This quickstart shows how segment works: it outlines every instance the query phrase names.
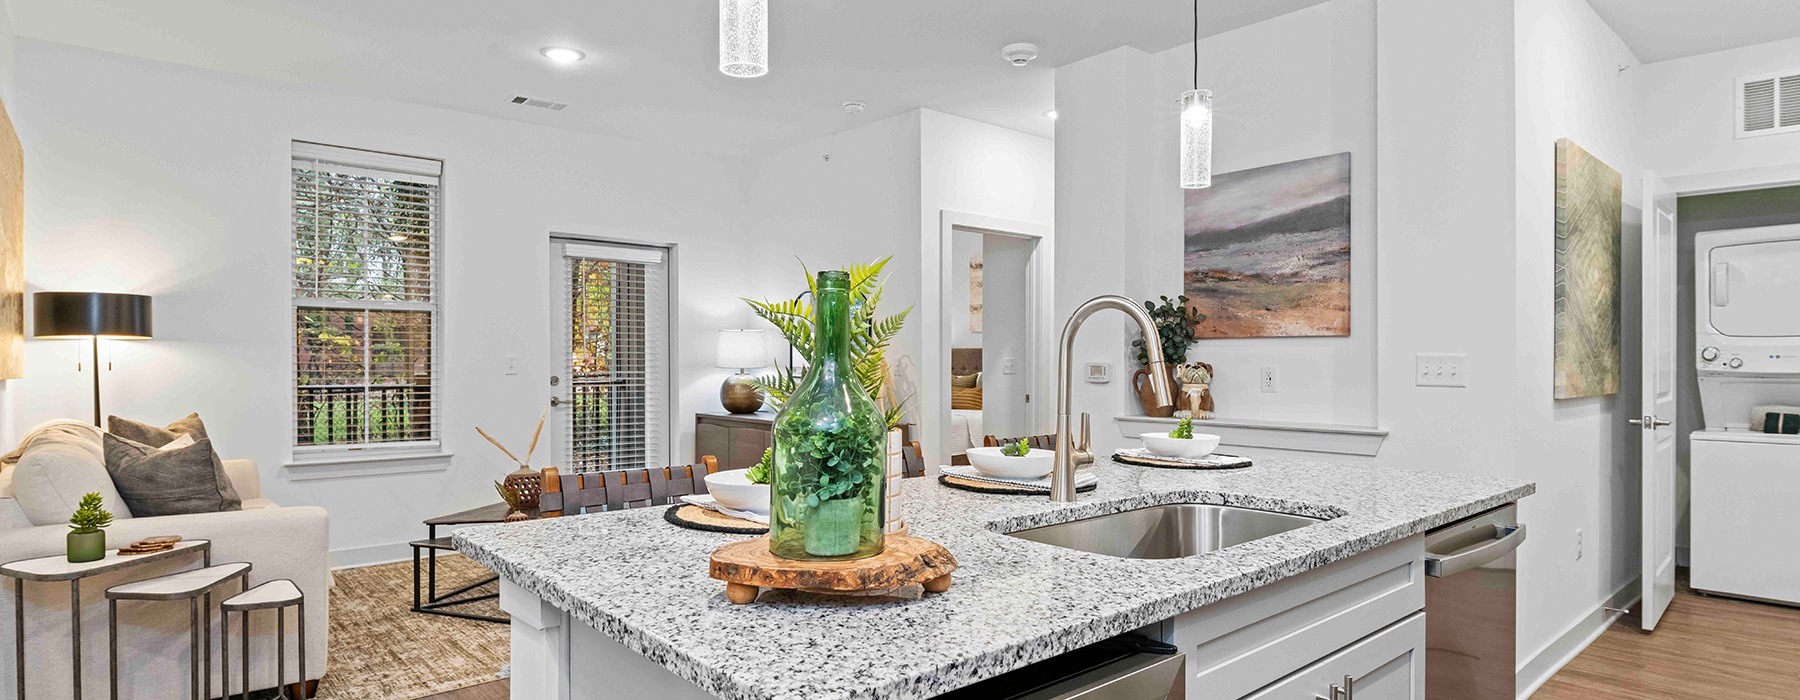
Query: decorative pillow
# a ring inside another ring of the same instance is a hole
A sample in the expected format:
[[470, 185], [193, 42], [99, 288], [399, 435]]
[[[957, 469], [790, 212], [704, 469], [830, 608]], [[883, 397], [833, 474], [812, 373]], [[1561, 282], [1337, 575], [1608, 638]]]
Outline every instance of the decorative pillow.
[[162, 449], [108, 434], [103, 437], [106, 467], [120, 495], [135, 516], [140, 517], [241, 510], [241, 502], [208, 438], [197, 439], [191, 445]]
[[982, 410], [982, 391], [978, 388], [962, 388], [952, 387], [951, 392], [951, 409], [956, 410]]
[[72, 421], [60, 421], [40, 426], [32, 430], [22, 443], [17, 464], [10, 470], [14, 500], [27, 519], [35, 526], [65, 524], [86, 493], [95, 492], [101, 494], [104, 506], [118, 519], [130, 518], [132, 514], [107, 472], [102, 451], [100, 430], [94, 426]]
[[951, 388], [973, 388], [978, 386], [978, 374], [956, 375], [953, 374], [951, 378]]
[[161, 428], [143, 423], [109, 415], [108, 420], [108, 432], [128, 440], [153, 447], [159, 447], [172, 443], [178, 436], [190, 434], [197, 440], [209, 437], [201, 420], [196, 412]]

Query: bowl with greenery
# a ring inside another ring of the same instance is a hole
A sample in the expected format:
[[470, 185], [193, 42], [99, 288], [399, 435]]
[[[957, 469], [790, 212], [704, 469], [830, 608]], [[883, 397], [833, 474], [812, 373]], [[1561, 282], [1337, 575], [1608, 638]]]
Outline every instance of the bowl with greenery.
[[727, 470], [708, 474], [705, 479], [709, 494], [722, 506], [736, 510], [746, 511], [761, 515], [769, 515], [771, 503], [769, 482], [770, 474], [771, 450], [766, 448], [760, 461], [746, 469]]
[[966, 453], [972, 466], [980, 473], [990, 476], [1004, 478], [1040, 478], [1050, 473], [1054, 464], [1054, 450], [1031, 449], [1026, 442], [1022, 440], [998, 447], [969, 448]]
[[1222, 439], [1217, 435], [1193, 432], [1192, 418], [1183, 418], [1173, 431], [1143, 433], [1139, 437], [1150, 452], [1159, 456], [1181, 459], [1198, 459], [1212, 454]]

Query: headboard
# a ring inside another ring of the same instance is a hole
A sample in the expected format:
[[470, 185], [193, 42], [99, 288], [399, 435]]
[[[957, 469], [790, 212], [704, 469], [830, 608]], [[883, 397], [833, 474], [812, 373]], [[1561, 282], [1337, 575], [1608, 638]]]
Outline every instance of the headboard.
[[951, 348], [951, 375], [968, 375], [983, 371], [983, 348]]

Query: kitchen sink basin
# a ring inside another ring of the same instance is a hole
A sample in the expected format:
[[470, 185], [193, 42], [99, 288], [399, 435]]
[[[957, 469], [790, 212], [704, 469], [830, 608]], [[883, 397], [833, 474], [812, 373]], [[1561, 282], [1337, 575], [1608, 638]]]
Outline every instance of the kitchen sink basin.
[[1228, 506], [1197, 504], [1166, 504], [1009, 533], [1013, 537], [1096, 554], [1135, 559], [1170, 559], [1198, 555], [1289, 531], [1322, 521], [1311, 517]]

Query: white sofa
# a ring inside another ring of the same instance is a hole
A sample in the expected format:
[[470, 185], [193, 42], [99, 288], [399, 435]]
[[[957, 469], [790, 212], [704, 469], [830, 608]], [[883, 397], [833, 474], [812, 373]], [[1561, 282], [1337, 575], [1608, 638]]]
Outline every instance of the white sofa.
[[[329, 582], [326, 511], [316, 507], [281, 507], [263, 497], [257, 465], [246, 460], [226, 460], [225, 469], [244, 505], [241, 511], [134, 518], [121, 502], [111, 506], [116, 520], [107, 530], [108, 547], [116, 547], [147, 536], [171, 534], [211, 541], [213, 563], [246, 562], [251, 564], [250, 584], [289, 578], [306, 596], [306, 667], [308, 679], [318, 679], [326, 672]], [[183, 602], [121, 602], [119, 613], [120, 697], [133, 700], [160, 700], [188, 696], [189, 606]], [[69, 585], [64, 582], [26, 582], [25, 586], [26, 690], [32, 700], [71, 698]], [[84, 696], [105, 698], [108, 682], [107, 587], [200, 566], [199, 556], [183, 556], [83, 579], [81, 587]], [[67, 526], [65, 522], [33, 522], [14, 497], [15, 466], [8, 463], [0, 473], [0, 562], [65, 554]], [[0, 581], [0, 677], [0, 700], [15, 700], [15, 584], [11, 578]], [[270, 611], [252, 612], [251, 683], [253, 690], [275, 687], [275, 620]], [[58, 451], [59, 459], [100, 460], [99, 433], [67, 430], [45, 438], [40, 425], [21, 446], [24, 460], [35, 450]], [[214, 696], [221, 692], [217, 602], [237, 591], [236, 584], [227, 584], [212, 602]], [[297, 629], [288, 610], [288, 683], [294, 681]], [[230, 689], [241, 690], [241, 669], [234, 651]], [[241, 626], [233, 615], [232, 647], [241, 651]], [[104, 464], [76, 464], [84, 470]]]

